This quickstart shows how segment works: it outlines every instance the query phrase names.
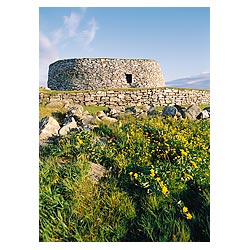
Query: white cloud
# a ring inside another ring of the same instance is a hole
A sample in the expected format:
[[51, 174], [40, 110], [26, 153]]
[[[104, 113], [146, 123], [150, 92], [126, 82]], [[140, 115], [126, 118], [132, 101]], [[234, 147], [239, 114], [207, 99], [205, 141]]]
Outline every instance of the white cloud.
[[48, 65], [55, 61], [59, 59], [59, 53], [61, 48], [68, 49], [70, 48], [67, 46], [76, 46], [82, 45], [83, 48], [87, 49], [88, 47], [94, 40], [98, 29], [96, 20], [93, 18], [88, 22], [81, 22], [84, 16], [87, 8], [81, 8], [79, 12], [80, 13], [72, 12], [67, 16], [63, 16], [61, 25], [55, 30], [47, 34], [40, 32], [39, 41], [40, 73], [39, 71], [40, 79], [40, 84], [44, 85], [47, 81]]
[[88, 24], [88, 28], [82, 32], [83, 34], [84, 44], [87, 46], [89, 46], [94, 39], [96, 34], [96, 32], [98, 29], [98, 27], [95, 19], [93, 17]]
[[70, 16], [66, 16], [62, 17], [64, 18], [64, 24], [66, 29], [68, 33], [69, 38], [70, 37], [73, 37], [77, 35], [77, 31], [81, 20], [81, 16], [73, 12], [71, 12]]
[[58, 53], [56, 48], [54, 44], [46, 35], [41, 32], [40, 31], [39, 38], [39, 84], [45, 86], [47, 81], [48, 65], [57, 59], [58, 59]]

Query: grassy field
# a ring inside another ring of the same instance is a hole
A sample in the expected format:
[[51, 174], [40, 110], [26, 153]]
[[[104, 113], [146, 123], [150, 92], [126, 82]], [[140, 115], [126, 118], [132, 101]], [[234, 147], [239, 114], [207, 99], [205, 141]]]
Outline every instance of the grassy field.
[[[40, 176], [39, 231], [40, 241], [144, 241], [210, 241], [210, 171], [209, 167], [210, 157], [210, 124], [209, 120], [190, 121], [185, 119], [181, 121], [169, 118], [157, 117], [150, 117], [142, 119], [125, 116], [113, 125], [100, 124], [94, 131], [84, 131], [69, 134], [53, 144], [40, 149]], [[90, 162], [99, 163], [109, 170], [107, 176], [98, 183], [93, 183], [88, 177]], [[55, 113], [57, 119], [62, 119], [64, 110], [59, 107], [55, 110], [49, 110], [41, 107], [40, 115]], [[106, 138], [106, 143], [97, 138]], [[91, 112], [97, 112], [93, 108]]]

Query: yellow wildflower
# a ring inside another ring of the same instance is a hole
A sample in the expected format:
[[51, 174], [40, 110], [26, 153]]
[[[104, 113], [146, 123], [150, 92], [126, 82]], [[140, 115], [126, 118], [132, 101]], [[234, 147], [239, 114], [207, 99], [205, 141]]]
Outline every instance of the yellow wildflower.
[[160, 181], [160, 177], [155, 178], [156, 181], [159, 182]]
[[83, 142], [77, 135], [77, 139], [79, 143], [79, 144], [83, 144]]
[[192, 219], [192, 215], [189, 213], [187, 213], [186, 216], [187, 219], [190, 220]]
[[189, 174], [185, 173], [185, 177], [186, 176], [189, 181], [190, 179], [193, 180], [193, 176]]
[[187, 207], [183, 207], [183, 211], [184, 213], [188, 212], [188, 208]]
[[193, 161], [191, 161], [192, 164], [194, 168], [198, 168], [197, 164]]
[[155, 176], [154, 169], [150, 169], [151, 174], [149, 175], [153, 177]]
[[134, 174], [135, 179], [137, 179], [138, 175], [139, 174], [135, 173]]
[[133, 174], [133, 172], [130, 172], [129, 175], [132, 176]]
[[187, 156], [187, 152], [186, 152], [182, 149], [180, 149], [181, 153], [183, 156]]
[[169, 191], [168, 190], [166, 186], [163, 186], [162, 189], [162, 193], [165, 194]]

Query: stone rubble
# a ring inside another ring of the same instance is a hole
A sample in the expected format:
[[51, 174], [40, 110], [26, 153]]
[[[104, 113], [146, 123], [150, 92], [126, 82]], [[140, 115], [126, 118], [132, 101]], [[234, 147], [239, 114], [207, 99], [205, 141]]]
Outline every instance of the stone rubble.
[[[135, 106], [129, 107], [125, 109], [113, 108], [108, 108], [108, 110], [101, 111], [97, 112], [95, 116], [90, 114], [88, 111], [84, 110], [82, 106], [78, 105], [69, 107], [69, 109], [65, 116], [64, 122], [61, 128], [59, 124], [53, 117], [45, 117], [40, 120], [39, 125], [39, 133], [40, 141], [43, 142], [53, 136], [62, 136], [73, 130], [77, 131], [84, 130], [93, 130], [99, 124], [103, 122], [108, 124], [112, 124], [118, 121], [120, 116], [129, 115], [135, 116], [137, 118], [144, 118], [150, 116], [161, 115], [165, 117], [175, 117], [180, 120], [185, 118], [194, 120], [195, 119], [210, 119], [210, 108], [204, 108], [202, 111], [197, 105], [193, 104], [187, 108], [182, 107], [178, 105], [170, 105], [164, 106], [162, 112], [156, 110], [154, 105], [150, 103], [150, 105], [143, 108], [139, 108]], [[115, 115], [116, 118], [112, 117]]]

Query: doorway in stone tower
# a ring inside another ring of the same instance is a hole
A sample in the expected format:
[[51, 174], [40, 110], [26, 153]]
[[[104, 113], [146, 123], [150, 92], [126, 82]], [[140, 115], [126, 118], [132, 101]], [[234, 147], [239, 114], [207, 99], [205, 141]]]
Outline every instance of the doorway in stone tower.
[[131, 84], [132, 82], [132, 74], [124, 74], [126, 75], [126, 79], [127, 83]]

